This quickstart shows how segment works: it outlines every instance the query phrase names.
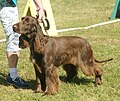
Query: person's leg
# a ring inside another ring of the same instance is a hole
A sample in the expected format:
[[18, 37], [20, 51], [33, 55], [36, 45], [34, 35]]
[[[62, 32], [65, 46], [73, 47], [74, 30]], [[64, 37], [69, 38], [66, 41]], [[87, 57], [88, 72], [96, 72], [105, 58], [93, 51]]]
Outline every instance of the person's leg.
[[0, 12], [1, 21], [6, 35], [6, 48], [7, 52], [8, 64], [9, 68], [8, 75], [7, 79], [8, 83], [12, 84], [17, 87], [22, 87], [20, 88], [28, 87], [28, 84], [22, 79], [18, 77], [17, 69], [17, 65], [20, 52], [19, 43], [19, 36], [20, 36], [19, 34], [14, 32], [12, 27], [13, 25], [13, 24], [17, 23], [18, 19], [18, 14], [17, 7], [4, 7]]
[[16, 52], [7, 52], [6, 55], [7, 53], [8, 63], [10, 76], [14, 79], [18, 77], [17, 68], [16, 69], [17, 65], [20, 52], [18, 51]]

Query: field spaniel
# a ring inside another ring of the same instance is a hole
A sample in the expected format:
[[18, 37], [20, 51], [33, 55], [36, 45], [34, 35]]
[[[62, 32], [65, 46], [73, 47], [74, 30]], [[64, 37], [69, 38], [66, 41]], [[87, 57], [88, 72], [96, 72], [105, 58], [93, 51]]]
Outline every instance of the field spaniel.
[[13, 30], [16, 32], [21, 34], [20, 41], [20, 47], [22, 48], [29, 47], [31, 52], [30, 57], [34, 65], [35, 69], [37, 85], [37, 87], [36, 91], [39, 92], [43, 90], [44, 92], [45, 90], [44, 94], [56, 94], [58, 91], [60, 83], [59, 79], [58, 68], [58, 67], [62, 65], [63, 68], [66, 72], [67, 76], [65, 80], [68, 81], [70, 81], [73, 77], [77, 76], [78, 70], [79, 67], [83, 73], [87, 76], [95, 76], [95, 84], [96, 86], [101, 84], [101, 77], [103, 73], [103, 71], [98, 65], [98, 63], [106, 62], [111, 60], [113, 59], [109, 59], [104, 61], [100, 61], [96, 60], [93, 54], [93, 50], [92, 50], [90, 45], [84, 38], [75, 36], [69, 36], [53, 37], [45, 36], [42, 31], [41, 26], [40, 26], [38, 21], [35, 17], [27, 16], [25, 17], [23, 17], [21, 21], [13, 25]]

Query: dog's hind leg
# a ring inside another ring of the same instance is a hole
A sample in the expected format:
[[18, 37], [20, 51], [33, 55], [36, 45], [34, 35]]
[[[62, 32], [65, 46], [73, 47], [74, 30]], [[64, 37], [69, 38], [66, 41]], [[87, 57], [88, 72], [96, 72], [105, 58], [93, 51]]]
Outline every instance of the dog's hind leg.
[[96, 65], [98, 64], [93, 61], [89, 61], [85, 62], [86, 61], [82, 62], [81, 62], [80, 66], [82, 71], [85, 75], [90, 76], [90, 75], [95, 76], [95, 86], [102, 84], [101, 83], [101, 77], [103, 73], [103, 70], [100, 68], [98, 67], [100, 66]]
[[70, 82], [70, 80], [76, 76], [77, 76], [78, 72], [78, 68], [72, 64], [65, 64], [67, 65], [63, 65], [63, 69], [66, 71], [67, 77], [65, 79], [66, 82]]
[[98, 66], [96, 63], [94, 66], [95, 79], [95, 86], [100, 85], [102, 84], [101, 79], [102, 73], [103, 75], [103, 70], [99, 67]]

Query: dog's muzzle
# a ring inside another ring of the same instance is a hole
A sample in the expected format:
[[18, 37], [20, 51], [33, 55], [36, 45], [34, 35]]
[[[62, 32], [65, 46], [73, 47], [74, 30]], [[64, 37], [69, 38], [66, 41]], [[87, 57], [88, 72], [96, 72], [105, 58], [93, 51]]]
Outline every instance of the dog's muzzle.
[[14, 24], [13, 27], [13, 31], [15, 32], [19, 32], [19, 25]]

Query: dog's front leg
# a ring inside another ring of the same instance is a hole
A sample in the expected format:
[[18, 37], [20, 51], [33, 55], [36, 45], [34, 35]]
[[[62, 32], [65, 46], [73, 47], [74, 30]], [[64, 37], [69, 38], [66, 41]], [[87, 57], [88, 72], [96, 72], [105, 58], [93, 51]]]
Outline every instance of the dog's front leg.
[[45, 70], [46, 78], [46, 90], [44, 94], [49, 94], [53, 95], [57, 93], [59, 88], [59, 86], [60, 82], [59, 84], [60, 79], [59, 81], [58, 67], [56, 67], [52, 64], [44, 69], [47, 69]]
[[34, 64], [33, 63], [34, 66], [36, 78], [36, 88], [35, 92], [37, 93], [42, 92], [41, 83], [40, 79], [39, 78], [39, 74], [40, 72], [36, 69], [36, 65]]

